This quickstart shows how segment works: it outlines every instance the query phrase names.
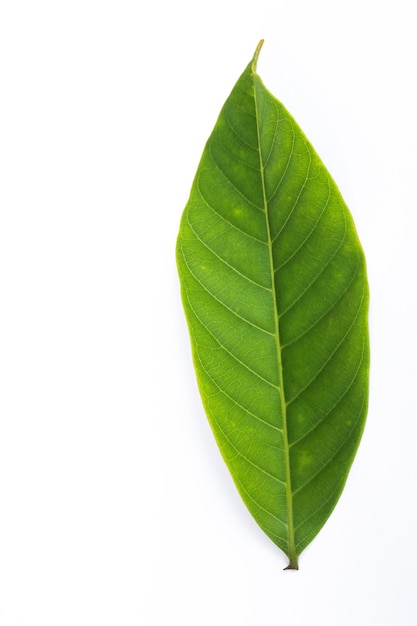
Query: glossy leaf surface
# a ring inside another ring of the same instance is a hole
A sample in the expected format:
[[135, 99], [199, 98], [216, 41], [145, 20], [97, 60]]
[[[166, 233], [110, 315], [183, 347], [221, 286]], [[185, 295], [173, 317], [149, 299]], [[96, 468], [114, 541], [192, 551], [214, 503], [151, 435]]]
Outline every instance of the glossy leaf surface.
[[225, 104], [203, 153], [182, 219], [177, 245], [177, 258], [184, 308], [189, 326], [194, 362], [203, 403], [217, 442], [243, 500], [261, 528], [290, 558], [289, 568], [298, 568], [298, 555], [316, 535], [332, 511], [342, 491], [362, 433], [367, 409], [369, 356], [367, 323], [368, 291], [364, 257], [350, 213], [329, 173], [291, 115], [265, 88], [255, 69], [261, 43], [252, 61], [237, 82]]

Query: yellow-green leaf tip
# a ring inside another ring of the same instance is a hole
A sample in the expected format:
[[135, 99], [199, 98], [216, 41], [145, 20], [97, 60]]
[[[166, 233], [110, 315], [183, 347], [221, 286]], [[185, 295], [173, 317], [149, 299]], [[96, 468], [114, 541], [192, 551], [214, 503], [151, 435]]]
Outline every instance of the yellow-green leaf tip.
[[258, 59], [262, 46], [264, 42], [264, 39], [261, 39], [255, 51], [252, 63], [252, 68], [253, 72], [256, 72], [256, 68]]

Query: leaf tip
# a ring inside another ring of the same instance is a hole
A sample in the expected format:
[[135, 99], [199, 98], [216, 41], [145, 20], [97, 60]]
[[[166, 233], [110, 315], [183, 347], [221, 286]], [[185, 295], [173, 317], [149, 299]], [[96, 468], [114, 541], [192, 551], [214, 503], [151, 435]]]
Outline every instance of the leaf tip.
[[252, 68], [253, 72], [256, 72], [256, 68], [258, 59], [262, 46], [264, 42], [264, 39], [261, 39], [259, 42], [255, 52], [254, 55], [252, 63]]

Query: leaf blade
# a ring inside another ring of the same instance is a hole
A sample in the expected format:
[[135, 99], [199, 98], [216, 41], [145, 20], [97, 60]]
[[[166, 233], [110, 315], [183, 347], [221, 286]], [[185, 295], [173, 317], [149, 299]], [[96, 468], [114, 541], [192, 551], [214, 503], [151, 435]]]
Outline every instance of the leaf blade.
[[361, 436], [366, 413], [369, 352], [367, 329], [368, 292], [364, 257], [351, 217], [338, 189], [316, 153], [290, 114], [265, 88], [255, 69], [259, 45], [254, 58], [237, 82], [225, 104], [205, 148], [182, 219], [177, 246], [177, 258], [183, 301], [190, 332], [197, 377], [205, 409], [223, 456], [246, 505], [262, 529], [289, 556], [291, 568], [296, 568], [298, 555], [320, 530], [340, 495]]

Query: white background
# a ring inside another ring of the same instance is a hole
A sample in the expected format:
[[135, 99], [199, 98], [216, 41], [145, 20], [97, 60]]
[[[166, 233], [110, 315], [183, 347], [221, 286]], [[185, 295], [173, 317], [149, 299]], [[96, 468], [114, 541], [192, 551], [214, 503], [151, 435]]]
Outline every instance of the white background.
[[[232, 625], [285, 624], [289, 626], [415, 625], [417, 569], [416, 448], [416, 183], [417, 125], [415, 3], [360, 0], [280, 0], [187, 2], [2, 0], [0, 7], [0, 618], [1, 626]], [[283, 572], [287, 560], [261, 532], [243, 506], [217, 450], [199, 401], [191, 361], [189, 343], [180, 301], [174, 254], [177, 229], [201, 152], [226, 96], [250, 59], [260, 38], [266, 38], [257, 69], [267, 86], [292, 112], [334, 176], [353, 214], [367, 256], [371, 289], [372, 369], [370, 407], [366, 431], [343, 496], [325, 528], [301, 556], [299, 572]]]

